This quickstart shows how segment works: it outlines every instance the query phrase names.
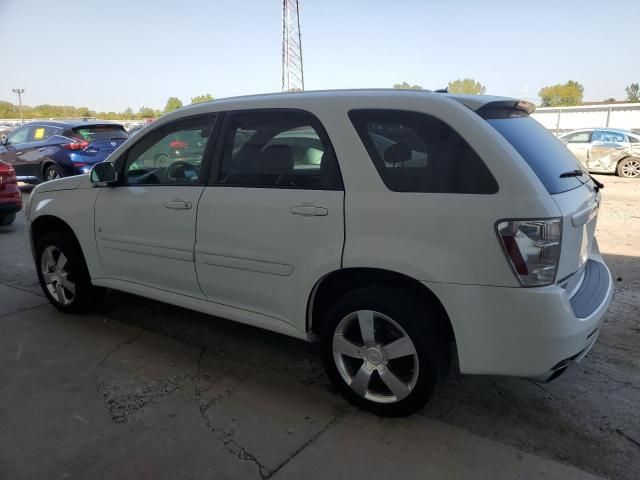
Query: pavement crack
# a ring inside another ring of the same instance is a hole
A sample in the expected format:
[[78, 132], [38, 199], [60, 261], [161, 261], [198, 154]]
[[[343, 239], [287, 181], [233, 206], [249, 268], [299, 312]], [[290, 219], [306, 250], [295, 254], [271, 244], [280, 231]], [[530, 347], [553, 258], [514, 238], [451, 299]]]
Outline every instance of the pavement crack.
[[335, 425], [350, 411], [350, 407], [347, 406], [340, 409], [337, 413], [332, 420], [331, 420], [321, 429], [284, 461], [280, 464], [273, 470], [269, 472], [268, 476], [262, 478], [269, 478], [275, 474], [304, 450], [309, 446], [315, 442], [322, 434]]
[[617, 428], [616, 427], [615, 431], [624, 438], [638, 447], [640, 447], [640, 442], [638, 441], [626, 434], [621, 430]]
[[106, 362], [110, 356], [120, 350], [124, 346], [132, 344], [140, 338], [145, 331], [141, 329], [138, 333], [131, 338], [124, 341], [115, 346], [114, 348], [107, 352], [99, 363], [96, 369], [97, 370], [103, 367]]

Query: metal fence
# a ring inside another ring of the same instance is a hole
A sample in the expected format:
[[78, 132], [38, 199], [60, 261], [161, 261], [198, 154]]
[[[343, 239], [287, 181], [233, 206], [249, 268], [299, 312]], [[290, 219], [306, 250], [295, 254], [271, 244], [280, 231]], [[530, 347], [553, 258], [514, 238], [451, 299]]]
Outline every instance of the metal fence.
[[626, 129], [640, 129], [640, 103], [629, 103], [625, 104], [607, 104], [570, 107], [538, 108], [531, 116], [548, 129], [557, 134], [576, 129], [585, 128], [608, 127]]

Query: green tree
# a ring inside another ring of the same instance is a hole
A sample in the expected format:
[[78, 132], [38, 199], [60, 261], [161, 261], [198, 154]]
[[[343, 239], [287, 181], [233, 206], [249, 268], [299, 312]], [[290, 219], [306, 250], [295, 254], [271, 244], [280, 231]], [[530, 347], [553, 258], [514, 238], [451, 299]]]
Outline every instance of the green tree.
[[155, 112], [152, 108], [142, 106], [136, 116], [140, 119], [152, 118], [156, 117]]
[[616, 101], [616, 99], [614, 97], [610, 97], [606, 99], [602, 102], [607, 103], [615, 103]]
[[455, 80], [448, 83], [448, 93], [465, 94], [484, 94], [487, 88], [479, 82], [471, 78], [464, 78]]
[[134, 117], [134, 113], [132, 109], [129, 107], [128, 106], [122, 114], [123, 117], [127, 119], [131, 119]]
[[393, 85], [394, 90], [395, 89], [412, 90], [423, 90], [422, 86], [418, 85], [411, 85], [406, 82], [401, 82], [403, 83], [398, 83]]
[[637, 83], [630, 83], [632, 84], [628, 85], [625, 89], [627, 96], [627, 101], [631, 103], [639, 103], [640, 101], [640, 85]]
[[211, 94], [207, 93], [203, 95], [199, 95], [191, 98], [191, 104], [194, 104], [201, 103], [213, 100], [214, 98]]
[[166, 105], [164, 109], [164, 113], [168, 113], [177, 109], [183, 107], [183, 103], [176, 97], [170, 97], [167, 101]]
[[538, 92], [538, 95], [541, 99], [541, 107], [571, 106], [580, 105], [582, 102], [584, 91], [584, 87], [578, 82], [570, 80], [563, 84], [558, 84], [550, 86], [544, 87]]

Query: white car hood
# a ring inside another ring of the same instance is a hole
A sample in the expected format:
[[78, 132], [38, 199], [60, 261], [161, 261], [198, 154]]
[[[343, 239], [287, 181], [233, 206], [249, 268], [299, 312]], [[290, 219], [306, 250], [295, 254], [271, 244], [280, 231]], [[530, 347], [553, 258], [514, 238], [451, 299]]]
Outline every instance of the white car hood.
[[43, 193], [55, 191], [76, 189], [81, 188], [89, 188], [92, 186], [88, 174], [80, 175], [67, 177], [42, 183], [37, 186], [32, 193]]

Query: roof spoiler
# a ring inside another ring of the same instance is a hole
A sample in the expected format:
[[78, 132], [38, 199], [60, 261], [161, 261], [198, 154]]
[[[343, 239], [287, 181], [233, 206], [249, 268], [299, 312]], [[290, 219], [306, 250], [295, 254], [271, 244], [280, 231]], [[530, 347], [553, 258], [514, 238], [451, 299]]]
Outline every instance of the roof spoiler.
[[477, 110], [476, 112], [484, 118], [507, 118], [512, 117], [527, 116], [534, 112], [536, 107], [533, 103], [525, 100], [500, 100], [487, 103]]

